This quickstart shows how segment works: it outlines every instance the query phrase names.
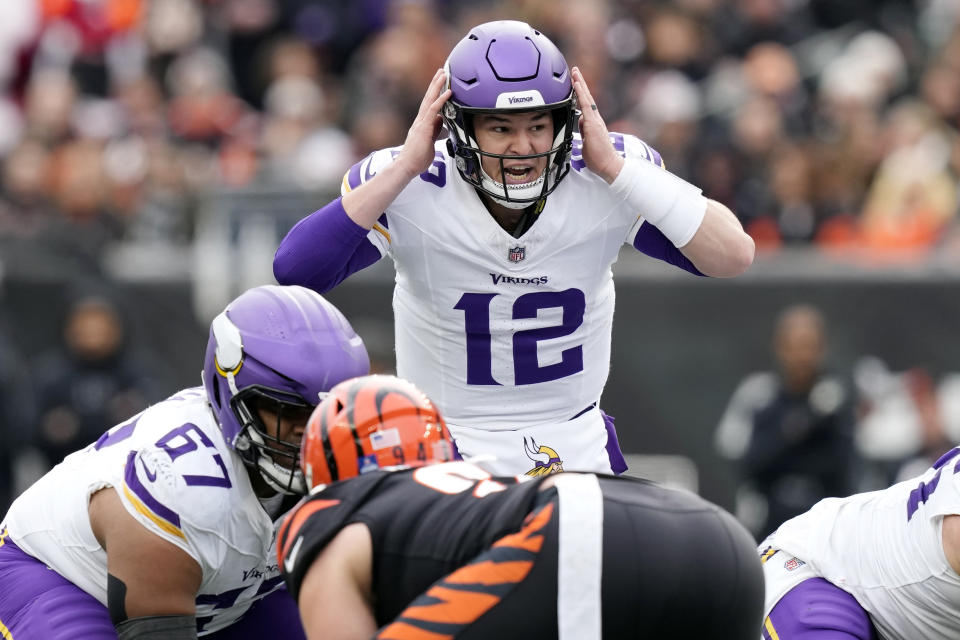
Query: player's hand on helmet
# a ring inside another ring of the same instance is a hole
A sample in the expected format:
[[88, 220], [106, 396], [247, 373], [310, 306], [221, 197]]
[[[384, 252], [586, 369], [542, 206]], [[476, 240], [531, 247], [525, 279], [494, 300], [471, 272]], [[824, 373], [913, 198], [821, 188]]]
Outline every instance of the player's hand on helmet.
[[433, 161], [435, 156], [434, 143], [442, 126], [441, 109], [451, 95], [451, 90], [444, 89], [446, 78], [443, 68], [437, 70], [423, 98], [417, 115], [407, 134], [403, 147], [396, 161], [410, 173], [411, 177], [426, 171]]
[[578, 67], [572, 67], [572, 74], [573, 87], [582, 113], [579, 119], [579, 129], [583, 140], [582, 158], [590, 170], [601, 177], [609, 183], [614, 181], [623, 165], [624, 161], [613, 146], [605, 123], [597, 110], [596, 103]]

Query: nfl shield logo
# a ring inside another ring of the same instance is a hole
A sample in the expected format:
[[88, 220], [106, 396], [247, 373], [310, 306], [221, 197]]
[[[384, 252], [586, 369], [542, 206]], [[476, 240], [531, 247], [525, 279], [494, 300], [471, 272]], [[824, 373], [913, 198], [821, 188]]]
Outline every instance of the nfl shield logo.
[[511, 262], [516, 263], [522, 261], [525, 257], [525, 247], [521, 246], [518, 246], [508, 249], [508, 258]]
[[793, 571], [806, 563], [795, 558], [792, 558], [784, 563], [784, 568], [788, 571]]

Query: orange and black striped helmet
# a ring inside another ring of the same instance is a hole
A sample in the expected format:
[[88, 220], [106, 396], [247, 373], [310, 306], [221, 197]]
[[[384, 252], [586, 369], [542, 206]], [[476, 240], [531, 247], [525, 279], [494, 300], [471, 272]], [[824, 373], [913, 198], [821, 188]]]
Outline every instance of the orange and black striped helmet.
[[386, 375], [369, 375], [348, 380], [336, 385], [312, 413], [303, 435], [301, 457], [301, 463], [308, 489], [353, 477], [379, 468], [413, 467], [447, 461], [453, 458], [452, 440], [443, 419], [431, 401], [413, 384], [398, 377]]

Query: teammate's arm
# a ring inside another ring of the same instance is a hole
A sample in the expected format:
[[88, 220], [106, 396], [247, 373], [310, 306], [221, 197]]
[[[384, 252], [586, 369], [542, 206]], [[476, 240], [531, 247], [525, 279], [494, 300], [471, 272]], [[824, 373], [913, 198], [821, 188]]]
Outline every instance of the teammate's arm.
[[653, 224], [705, 275], [716, 277], [729, 277], [738, 275], [747, 269], [753, 261], [755, 247], [752, 238], [744, 232], [735, 215], [723, 204], [703, 197], [699, 190], [677, 177], [647, 162], [622, 158], [613, 147], [605, 124], [595, 107], [595, 102], [579, 69], [574, 67], [572, 71], [573, 84], [582, 113], [579, 125], [583, 142], [582, 157], [588, 168], [625, 196]]
[[372, 606], [372, 540], [366, 525], [355, 522], [341, 530], [316, 558], [305, 574], [299, 593], [299, 606], [303, 625], [308, 637], [312, 639], [337, 640], [370, 639], [377, 629]]
[[107, 554], [108, 584], [108, 606], [112, 620], [123, 638], [134, 638], [141, 634], [138, 630], [157, 633], [171, 639], [196, 638], [195, 613], [195, 599], [202, 580], [202, 572], [198, 563], [183, 550], [149, 531], [127, 512], [114, 489], [109, 487], [96, 492], [91, 498], [89, 508], [90, 522], [94, 535]]
[[435, 157], [434, 143], [442, 125], [440, 110], [451, 94], [450, 89], [444, 90], [445, 76], [443, 70], [437, 70], [423, 98], [417, 115], [407, 134], [403, 147], [395, 160], [379, 172], [370, 180], [343, 196], [342, 205], [350, 218], [359, 226], [369, 230], [388, 206], [392, 203], [411, 180], [429, 168]]

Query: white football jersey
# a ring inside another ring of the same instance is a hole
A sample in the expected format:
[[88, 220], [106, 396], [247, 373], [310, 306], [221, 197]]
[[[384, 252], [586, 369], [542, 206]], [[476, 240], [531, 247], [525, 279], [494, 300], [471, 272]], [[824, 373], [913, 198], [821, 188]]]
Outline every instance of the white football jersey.
[[[437, 142], [435, 161], [429, 171], [409, 183], [369, 233], [369, 240], [396, 263], [396, 283], [393, 300], [398, 374], [413, 381], [436, 403], [456, 434], [457, 426], [489, 430], [515, 430], [568, 421], [599, 401], [608, 375], [615, 296], [611, 268], [623, 243], [630, 243], [645, 220], [614, 193], [605, 181], [585, 168], [579, 156], [579, 135], [574, 144], [573, 168], [548, 199], [537, 221], [518, 239], [497, 225], [473, 188], [459, 174], [442, 140]], [[374, 153], [344, 177], [344, 194], [372, 177], [396, 156], [397, 148]], [[610, 134], [620, 152], [659, 163], [658, 155], [636, 137]], [[603, 428], [599, 412], [593, 411], [595, 427]]]
[[[882, 638], [904, 640], [960, 639], [960, 578], [948, 563], [942, 547], [941, 526], [944, 515], [960, 514], [960, 447], [942, 457], [935, 466], [919, 477], [893, 485], [888, 489], [841, 498], [824, 499], [807, 512], [786, 522], [761, 545], [762, 550], [769, 546], [806, 563], [812, 575], [820, 576], [853, 595], [869, 614]], [[791, 585], [777, 554], [764, 564], [767, 575], [766, 615]], [[789, 563], [785, 569], [801, 576], [796, 563]]]
[[202, 579], [196, 601], [196, 614], [201, 636], [222, 628], [237, 620], [255, 601], [282, 586], [275, 550], [275, 524], [260, 505], [241, 459], [225, 443], [201, 386], [180, 392], [108, 431], [95, 443], [68, 456], [16, 500], [4, 520], [12, 540], [27, 553], [34, 556], [103, 603], [107, 605], [107, 556], [93, 535], [88, 516], [89, 496], [103, 487], [113, 487], [129, 513], [152, 532], [184, 550], [201, 565]]

